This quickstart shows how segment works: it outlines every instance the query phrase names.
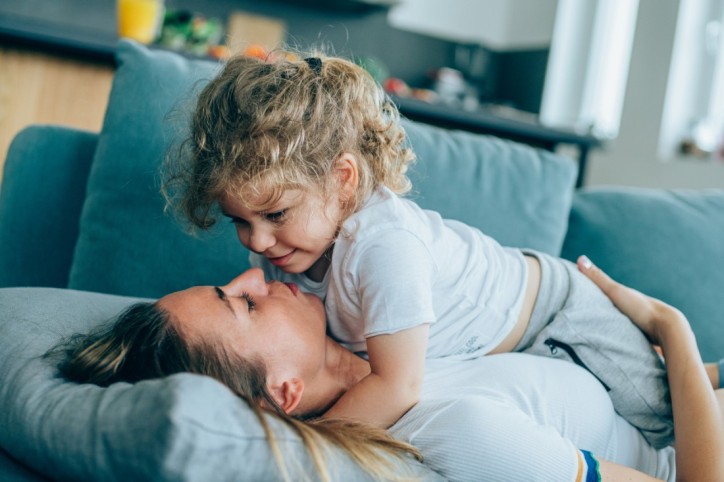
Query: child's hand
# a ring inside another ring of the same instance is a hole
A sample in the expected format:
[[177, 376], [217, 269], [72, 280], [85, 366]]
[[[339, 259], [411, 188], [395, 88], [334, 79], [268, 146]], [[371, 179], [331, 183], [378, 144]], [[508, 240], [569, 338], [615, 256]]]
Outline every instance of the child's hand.
[[649, 338], [651, 342], [657, 345], [661, 344], [661, 333], [666, 325], [679, 324], [683, 323], [688, 326], [687, 320], [679, 310], [659, 300], [646, 295], [634, 289], [621, 284], [612, 279], [585, 256], [580, 256], [577, 262], [579, 270], [590, 279], [606, 294], [622, 313], [629, 317]]

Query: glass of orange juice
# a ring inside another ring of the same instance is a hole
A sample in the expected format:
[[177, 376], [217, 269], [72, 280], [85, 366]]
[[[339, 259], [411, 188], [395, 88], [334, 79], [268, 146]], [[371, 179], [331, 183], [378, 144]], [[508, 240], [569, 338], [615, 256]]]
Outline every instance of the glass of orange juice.
[[164, 0], [117, 0], [117, 9], [118, 33], [119, 37], [124, 37], [133, 39], [145, 44], [151, 43], [158, 35], [164, 11]]

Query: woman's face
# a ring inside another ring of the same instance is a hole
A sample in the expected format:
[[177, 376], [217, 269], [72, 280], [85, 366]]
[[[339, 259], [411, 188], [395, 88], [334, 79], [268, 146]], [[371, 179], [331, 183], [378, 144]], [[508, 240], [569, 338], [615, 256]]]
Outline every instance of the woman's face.
[[247, 359], [258, 357], [264, 361], [270, 374], [278, 369], [287, 370], [291, 367], [302, 371], [299, 376], [313, 376], [323, 366], [326, 342], [324, 309], [321, 300], [314, 295], [303, 293], [295, 285], [274, 281], [267, 283], [261, 270], [256, 267], [243, 273], [224, 286], [211, 286], [195, 287], [165, 296], [158, 301], [159, 306], [170, 313], [181, 336], [192, 344], [196, 341], [218, 343]]

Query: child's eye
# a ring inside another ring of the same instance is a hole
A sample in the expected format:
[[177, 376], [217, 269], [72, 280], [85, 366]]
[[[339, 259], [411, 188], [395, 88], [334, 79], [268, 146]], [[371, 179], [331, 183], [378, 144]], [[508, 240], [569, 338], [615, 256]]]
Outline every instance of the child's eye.
[[284, 221], [285, 220], [288, 209], [283, 209], [283, 210], [272, 212], [265, 213], [265, 215], [266, 219], [274, 223], [280, 223]]
[[248, 311], [251, 312], [255, 309], [256, 305], [256, 303], [249, 293], [245, 292], [240, 296], [247, 302], [248, 307]]
[[234, 216], [226, 216], [229, 218], [229, 222], [232, 224], [237, 225], [246, 225], [249, 223], [245, 220]]

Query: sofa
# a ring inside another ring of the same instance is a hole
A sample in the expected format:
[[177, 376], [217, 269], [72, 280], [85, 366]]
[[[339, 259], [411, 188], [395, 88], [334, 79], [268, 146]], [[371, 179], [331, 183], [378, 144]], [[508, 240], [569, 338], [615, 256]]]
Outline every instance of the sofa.
[[[61, 126], [33, 125], [17, 134], [7, 154], [0, 195], [0, 481], [73, 480], [278, 480], [282, 479], [260, 426], [247, 406], [216, 381], [188, 373], [134, 384], [118, 383], [107, 388], [69, 383], [60, 377], [52, 361], [41, 356], [64, 337], [88, 330], [138, 299], [150, 299], [196, 284], [222, 284], [248, 267], [248, 252], [238, 243], [232, 225], [223, 222], [206, 233], [190, 233], [184, 223], [166, 211], [159, 191], [160, 165], [182, 142], [195, 95], [220, 65], [120, 41], [117, 54], [117, 69], [102, 130], [96, 134]], [[476, 226], [506, 245], [531, 248], [572, 260], [584, 253], [617, 279], [679, 307], [690, 318], [705, 361], [724, 357], [724, 319], [720, 321], [719, 295], [724, 285], [724, 190], [663, 190], [609, 186], [575, 190], [576, 164], [568, 157], [492, 137], [442, 129], [402, 120], [418, 159], [410, 174], [414, 185], [410, 196], [423, 206]], [[293, 474], [311, 473], [311, 462], [294, 433], [271, 421], [284, 452], [294, 455]], [[339, 450], [328, 453], [332, 480], [367, 480], [367, 476]], [[439, 474], [411, 461], [406, 467], [424, 480], [441, 480]]]

